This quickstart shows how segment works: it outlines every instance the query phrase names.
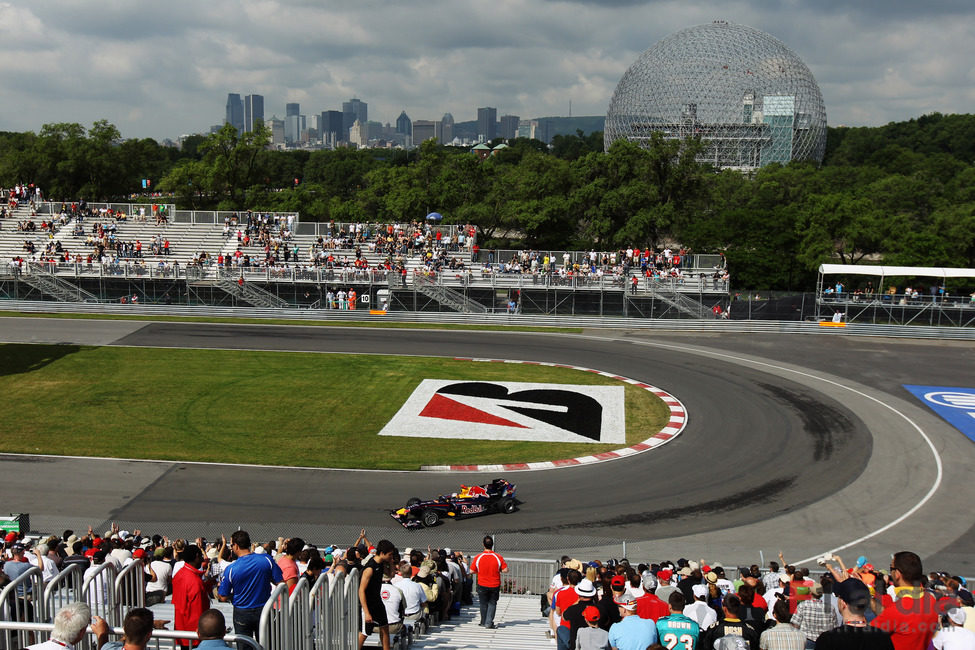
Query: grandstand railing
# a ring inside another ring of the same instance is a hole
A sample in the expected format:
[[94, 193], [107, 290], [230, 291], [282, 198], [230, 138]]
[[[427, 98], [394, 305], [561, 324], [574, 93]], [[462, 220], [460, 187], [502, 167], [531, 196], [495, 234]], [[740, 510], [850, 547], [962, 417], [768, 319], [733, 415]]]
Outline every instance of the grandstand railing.
[[118, 573], [116, 567], [112, 562], [107, 561], [100, 565], [84, 579], [82, 590], [82, 598], [88, 603], [93, 615], [101, 616], [111, 626], [121, 625], [122, 617], [115, 589], [115, 579]]
[[[532, 253], [536, 255], [540, 267], [545, 257], [549, 257], [550, 263], [556, 267], [564, 266], [565, 260], [564, 254], [568, 253], [568, 260], [570, 264], [586, 264], [589, 259], [589, 251], [544, 250], [504, 249], [488, 249], [480, 248], [475, 262], [505, 263], [513, 259], [520, 259], [521, 254]], [[681, 257], [681, 268], [690, 269], [705, 269], [711, 271], [724, 268], [725, 262], [723, 256], [716, 254], [690, 254]], [[618, 264], [624, 261], [618, 257], [619, 249], [611, 251], [596, 251], [600, 262], [604, 255], [617, 255]]]
[[312, 586], [305, 577], [301, 577], [289, 597], [287, 583], [277, 585], [263, 609], [260, 622], [259, 637], [264, 648], [271, 650], [313, 650], [319, 648], [339, 650], [352, 650], [357, 647], [360, 614], [358, 595], [359, 575], [357, 569], [348, 574], [338, 573], [332, 576], [324, 572]]
[[[25, 640], [28, 632], [36, 632], [38, 643], [48, 638], [54, 627], [53, 623], [37, 622], [23, 622], [4, 620], [0, 620], [0, 639], [7, 635], [22, 635]], [[159, 629], [153, 631], [147, 647], [156, 650], [170, 649], [175, 646], [175, 640], [183, 639], [192, 640], [198, 639], [198, 635], [194, 632]], [[222, 639], [233, 647], [242, 647], [252, 650], [266, 650], [263, 646], [247, 635], [228, 634]], [[90, 634], [74, 647], [77, 648], [96, 648]], [[110, 636], [121, 638], [124, 633], [122, 627], [110, 626]], [[15, 646], [7, 645], [7, 649], [26, 647], [27, 643]]]
[[[6, 585], [0, 593], [0, 620], [28, 624], [38, 620], [43, 621], [47, 619], [47, 610], [45, 600], [41, 598], [37, 598], [37, 594], [43, 594], [44, 587], [41, 570], [33, 567]], [[7, 648], [21, 648], [31, 644], [27, 630], [19, 630], [11, 633], [7, 628], [0, 628], [6, 630], [0, 637], [0, 644]]]
[[501, 593], [512, 595], [536, 596], [547, 592], [552, 578], [559, 569], [559, 563], [553, 560], [504, 557], [508, 567], [508, 572], [501, 575]]
[[82, 593], [84, 568], [79, 564], [71, 564], [46, 584], [44, 591], [44, 600], [48, 613], [52, 616], [64, 606], [70, 603], [82, 600]]

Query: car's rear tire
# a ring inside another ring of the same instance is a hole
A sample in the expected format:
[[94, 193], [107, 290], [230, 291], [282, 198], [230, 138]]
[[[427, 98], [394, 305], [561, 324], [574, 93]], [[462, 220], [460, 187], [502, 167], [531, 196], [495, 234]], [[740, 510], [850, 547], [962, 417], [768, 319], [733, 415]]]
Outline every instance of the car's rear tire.
[[421, 503], [421, 499], [416, 497], [412, 497], [407, 501], [406, 505], [407, 507], [411, 507], [417, 504]]
[[422, 518], [422, 522], [425, 527], [432, 527], [437, 525], [440, 521], [440, 513], [435, 510], [429, 509], [423, 512]]
[[500, 502], [499, 507], [499, 511], [506, 514], [510, 514], [514, 512], [516, 508], [515, 502], [513, 498], [505, 498]]

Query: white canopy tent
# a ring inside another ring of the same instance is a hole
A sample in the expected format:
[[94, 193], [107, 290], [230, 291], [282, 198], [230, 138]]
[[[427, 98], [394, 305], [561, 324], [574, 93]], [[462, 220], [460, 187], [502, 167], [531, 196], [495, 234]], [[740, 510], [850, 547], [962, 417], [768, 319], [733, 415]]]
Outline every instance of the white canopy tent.
[[900, 266], [864, 265], [821, 264], [819, 268], [819, 275], [866, 275], [884, 277], [933, 277], [945, 279], [950, 278], [975, 278], [975, 269], [931, 267], [912, 267]]

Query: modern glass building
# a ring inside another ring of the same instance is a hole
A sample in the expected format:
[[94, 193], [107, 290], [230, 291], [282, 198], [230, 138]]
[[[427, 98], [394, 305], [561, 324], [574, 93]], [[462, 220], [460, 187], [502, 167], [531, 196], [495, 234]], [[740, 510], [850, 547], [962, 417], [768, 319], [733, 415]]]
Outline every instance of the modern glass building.
[[622, 77], [610, 102], [604, 134], [605, 150], [618, 138], [645, 143], [655, 131], [667, 139], [699, 138], [707, 144], [700, 160], [716, 166], [750, 170], [772, 163], [786, 163], [792, 160], [822, 161], [826, 139], [826, 114], [821, 92], [807, 66], [781, 42], [764, 32], [742, 25], [718, 21], [683, 30], [668, 36], [643, 53]]

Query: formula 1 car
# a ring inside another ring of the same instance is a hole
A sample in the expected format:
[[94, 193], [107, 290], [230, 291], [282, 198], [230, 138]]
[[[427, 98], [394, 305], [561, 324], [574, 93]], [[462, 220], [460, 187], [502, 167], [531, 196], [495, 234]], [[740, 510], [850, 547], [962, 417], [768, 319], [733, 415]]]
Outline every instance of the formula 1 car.
[[390, 511], [390, 515], [408, 529], [436, 526], [443, 518], [466, 518], [494, 512], [512, 513], [516, 508], [515, 493], [517, 487], [500, 477], [488, 484], [475, 486], [461, 485], [461, 490], [448, 496], [442, 495], [432, 500], [425, 501], [415, 497], [408, 500], [406, 506]]

